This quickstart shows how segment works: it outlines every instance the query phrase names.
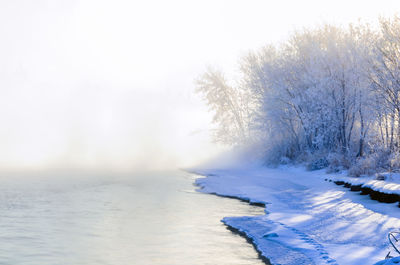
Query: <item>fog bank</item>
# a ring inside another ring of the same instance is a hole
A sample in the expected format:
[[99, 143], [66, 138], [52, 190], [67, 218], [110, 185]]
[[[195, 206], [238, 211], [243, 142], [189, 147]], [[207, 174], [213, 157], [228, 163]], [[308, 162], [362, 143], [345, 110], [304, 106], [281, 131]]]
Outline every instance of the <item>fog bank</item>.
[[193, 81], [204, 69], [207, 64], [222, 66], [231, 75], [235, 75], [235, 63], [238, 57], [250, 49], [281, 40], [293, 29], [326, 20], [344, 22], [360, 17], [370, 18], [393, 11], [391, 1], [384, 1], [377, 4], [358, 1], [357, 5], [353, 3], [332, 1], [322, 4], [318, 1], [302, 1], [302, 13], [298, 13], [300, 3], [293, 1], [272, 4], [264, 1], [179, 1], [104, 1], [84, 0], [62, 1], [40, 1], [17, 0], [0, 2], [0, 57], [0, 154], [0, 170], [47, 170], [64, 168], [122, 170], [187, 166], [195, 164], [219, 152], [221, 148], [212, 144], [210, 137], [211, 117], [206, 108], [194, 92]]

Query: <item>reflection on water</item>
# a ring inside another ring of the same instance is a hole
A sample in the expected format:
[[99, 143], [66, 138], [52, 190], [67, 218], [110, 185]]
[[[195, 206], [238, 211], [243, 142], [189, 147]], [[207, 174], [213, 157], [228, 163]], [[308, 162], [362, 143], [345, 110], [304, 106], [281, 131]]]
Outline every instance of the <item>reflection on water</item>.
[[263, 214], [263, 209], [238, 201], [195, 192], [192, 184], [196, 176], [181, 172], [170, 172], [143, 176], [83, 177], [65, 175], [51, 178], [23, 177], [1, 177], [0, 185], [0, 264], [52, 264], [110, 264], [114, 265], [131, 264], [139, 265], [194, 264], [262, 264], [252, 246], [243, 238], [230, 232], [220, 221], [224, 216], [233, 216]]

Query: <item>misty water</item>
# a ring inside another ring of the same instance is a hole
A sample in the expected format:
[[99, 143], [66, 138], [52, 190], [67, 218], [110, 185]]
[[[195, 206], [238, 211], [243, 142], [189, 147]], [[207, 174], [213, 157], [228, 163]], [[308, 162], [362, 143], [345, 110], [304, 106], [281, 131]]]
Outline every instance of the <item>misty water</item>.
[[40, 173], [27, 175], [3, 174], [0, 178], [0, 264], [52, 264], [110, 264], [114, 265], [131, 264], [139, 265], [192, 264], [230, 264], [263, 264], [253, 247], [244, 238], [229, 231], [220, 221], [221, 217], [263, 214], [263, 209], [235, 200], [196, 192], [192, 182], [197, 176], [183, 172], [159, 172], [151, 174], [118, 174], [56, 173], [44, 175]]

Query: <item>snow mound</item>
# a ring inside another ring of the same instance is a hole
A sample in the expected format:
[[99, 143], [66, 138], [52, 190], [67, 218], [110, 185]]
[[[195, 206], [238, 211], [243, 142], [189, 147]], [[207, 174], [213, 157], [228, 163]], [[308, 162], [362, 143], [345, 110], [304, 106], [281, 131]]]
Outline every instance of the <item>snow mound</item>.
[[335, 182], [342, 182], [350, 184], [354, 186], [359, 186], [359, 185], [364, 188], [369, 188], [375, 191], [388, 194], [393, 194], [400, 195], [400, 184], [395, 182], [388, 181], [382, 180], [377, 180], [372, 177], [361, 177], [359, 178], [343, 176], [337, 176], [329, 179]]
[[400, 264], [400, 257], [394, 257], [396, 258], [392, 258], [387, 260], [383, 260], [376, 263], [373, 265], [385, 265]]

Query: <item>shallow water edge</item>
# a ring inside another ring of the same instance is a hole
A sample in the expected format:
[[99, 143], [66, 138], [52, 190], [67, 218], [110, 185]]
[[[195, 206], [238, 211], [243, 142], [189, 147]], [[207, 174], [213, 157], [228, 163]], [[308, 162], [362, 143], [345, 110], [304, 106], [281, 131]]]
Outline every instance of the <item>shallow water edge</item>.
[[[258, 246], [254, 241], [252, 237], [251, 237], [245, 232], [229, 224], [222, 219], [221, 221], [227, 228], [229, 230], [233, 233], [239, 235], [244, 238], [245, 238], [248, 243], [252, 245], [255, 250], [258, 254], [259, 259], [263, 261], [266, 265], [273, 265], [267, 257], [263, 255], [262, 251], [258, 248]], [[219, 194], [215, 192], [207, 192], [203, 191], [203, 186], [199, 183], [195, 181], [194, 186], [198, 187], [197, 192], [199, 192], [223, 198], [227, 198], [241, 201], [242, 202], [248, 203], [250, 205], [259, 207], [266, 208], [266, 204], [262, 202], [252, 202], [249, 198], [237, 197], [239, 196], [225, 195]], [[207, 177], [206, 175], [202, 175], [197, 173], [194, 173], [202, 177]]]

